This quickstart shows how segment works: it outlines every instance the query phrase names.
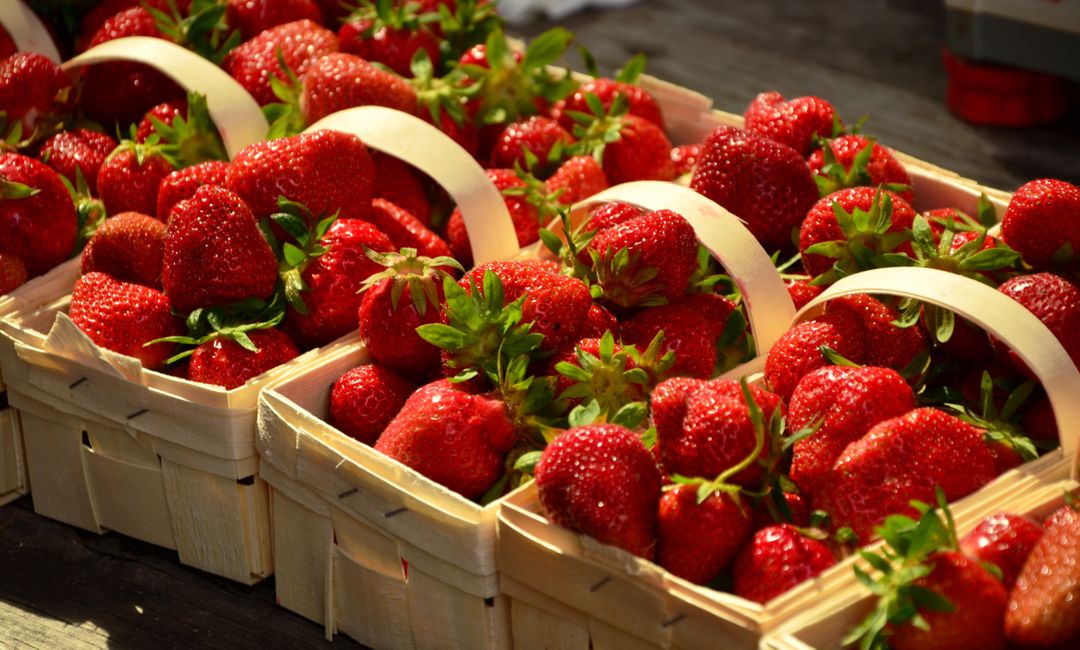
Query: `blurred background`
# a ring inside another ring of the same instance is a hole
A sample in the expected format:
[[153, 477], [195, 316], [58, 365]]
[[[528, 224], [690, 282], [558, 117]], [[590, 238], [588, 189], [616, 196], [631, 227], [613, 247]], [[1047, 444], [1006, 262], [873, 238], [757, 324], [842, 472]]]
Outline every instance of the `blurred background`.
[[[1022, 183], [1040, 177], [1054, 177], [1080, 184], [1080, 94], [1077, 79], [1036, 74], [1033, 65], [1048, 65], [1080, 75], [1080, 1], [1014, 0], [997, 3], [1035, 12], [1004, 18], [970, 11], [996, 3], [965, 0], [808, 0], [803, 2], [708, 0], [606, 0], [627, 6], [617, 9], [590, 8], [553, 20], [545, 12], [563, 13], [581, 1], [545, 2], [510, 0], [506, 7], [527, 20], [513, 24], [515, 33], [528, 39], [555, 25], [564, 25], [594, 54], [603, 72], [611, 72], [639, 51], [648, 55], [647, 73], [711, 96], [717, 109], [740, 114], [757, 93], [774, 89], [785, 96], [816, 95], [830, 101], [848, 123], [869, 115], [863, 131], [889, 146], [996, 188], [1012, 191]], [[1010, 63], [1026, 56], [1027, 69], [1012, 71], [956, 63], [953, 72], [956, 100], [975, 119], [1042, 123], [1019, 126], [976, 125], [953, 114], [947, 105], [950, 77], [942, 58], [947, 40], [964, 51]], [[566, 62], [576, 69], [584, 69], [577, 56]]]

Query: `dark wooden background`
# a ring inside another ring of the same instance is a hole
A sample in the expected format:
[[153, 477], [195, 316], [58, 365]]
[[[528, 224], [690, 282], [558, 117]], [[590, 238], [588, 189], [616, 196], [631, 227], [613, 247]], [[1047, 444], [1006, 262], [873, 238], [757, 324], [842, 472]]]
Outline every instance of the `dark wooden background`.
[[[944, 104], [946, 77], [940, 62], [944, 13], [940, 0], [885, 1], [875, 0], [792, 1], [646, 0], [621, 11], [585, 11], [563, 21], [593, 52], [606, 73], [639, 51], [650, 56], [649, 73], [713, 96], [717, 107], [738, 114], [759, 91], [775, 89], [787, 96], [815, 94], [830, 100], [849, 121], [869, 113], [866, 130], [891, 146], [997, 188], [1012, 190], [1027, 180], [1050, 175], [1080, 184], [1080, 110], [1075, 103], [1069, 117], [1055, 125], [1034, 129], [972, 127], [949, 114]], [[34, 516], [28, 497], [0, 509], [0, 648], [240, 648], [319, 647], [325, 645], [322, 628], [275, 606], [272, 580], [249, 589], [179, 565], [173, 553], [113, 534], [98, 536]], [[513, 30], [527, 37], [551, 25], [540, 20]], [[337, 637], [335, 648], [356, 647], [347, 637]]]

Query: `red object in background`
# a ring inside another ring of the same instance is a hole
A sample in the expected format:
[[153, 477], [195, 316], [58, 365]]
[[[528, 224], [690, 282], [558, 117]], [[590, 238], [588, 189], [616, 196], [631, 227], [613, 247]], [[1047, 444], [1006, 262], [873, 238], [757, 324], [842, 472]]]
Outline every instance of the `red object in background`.
[[1065, 85], [1060, 77], [1039, 72], [991, 64], [977, 63], [959, 58], [943, 47], [943, 61], [949, 77], [947, 104], [953, 113], [970, 123], [1007, 126], [1028, 126], [1052, 122], [1063, 116], [1066, 110]]

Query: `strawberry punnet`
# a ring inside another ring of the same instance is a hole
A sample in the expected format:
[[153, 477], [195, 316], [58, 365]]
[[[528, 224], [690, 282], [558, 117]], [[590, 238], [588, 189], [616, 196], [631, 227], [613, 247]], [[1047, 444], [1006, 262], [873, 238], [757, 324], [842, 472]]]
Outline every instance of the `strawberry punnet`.
[[1045, 269], [1055, 266], [1076, 267], [1075, 258], [1080, 252], [1080, 187], [1064, 181], [1052, 179], [1039, 179], [1027, 183], [1018, 188], [1010, 201], [1002, 220], [1001, 235], [1007, 244], [1019, 252], [1027, 263], [1038, 269]]
[[392, 419], [396, 416], [414, 389], [413, 385], [391, 370], [377, 363], [363, 364], [347, 372], [336, 380], [331, 389], [328, 416], [329, 423], [349, 436], [366, 444], [373, 444]]
[[19, 255], [25, 263], [31, 277], [41, 274], [69, 258], [74, 251], [78, 226], [76, 212], [71, 196], [57, 173], [47, 166], [31, 158], [15, 153], [2, 153], [0, 157], [0, 252]]
[[744, 112], [745, 128], [749, 131], [791, 147], [805, 157], [811, 152], [815, 136], [824, 138], [831, 136], [838, 118], [832, 105], [826, 100], [813, 96], [804, 96], [785, 100], [779, 92], [760, 92], [748, 106]]

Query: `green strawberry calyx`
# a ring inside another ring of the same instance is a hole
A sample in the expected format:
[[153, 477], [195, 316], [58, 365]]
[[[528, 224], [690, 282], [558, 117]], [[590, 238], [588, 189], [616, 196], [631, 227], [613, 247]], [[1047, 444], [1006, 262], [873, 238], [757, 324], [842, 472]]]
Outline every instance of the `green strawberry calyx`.
[[[279, 210], [261, 223], [260, 228], [279, 261], [279, 291], [289, 306], [303, 316], [310, 312], [301, 294], [309, 289], [303, 278], [303, 272], [313, 260], [325, 254], [328, 250], [323, 241], [325, 236], [338, 217], [337, 213], [317, 219], [306, 206], [279, 196], [277, 201]], [[280, 242], [269, 226], [268, 221], [280, 227], [293, 241]]]
[[225, 20], [226, 3], [216, 0], [192, 0], [186, 16], [178, 8], [174, 0], [168, 0], [168, 10], [159, 9], [146, 3], [140, 3], [154, 18], [159, 31], [173, 42], [183, 46], [215, 64], [220, 65], [228, 53], [242, 42], [242, 35], [238, 29], [230, 29]]
[[1039, 456], [1038, 447], [1025, 433], [1019, 423], [1018, 413], [1035, 389], [1036, 383], [1031, 380], [1024, 381], [1010, 391], [1003, 406], [1000, 410], [996, 406], [994, 398], [996, 383], [988, 371], [984, 371], [980, 380], [980, 401], [978, 411], [966, 405], [951, 403], [945, 405], [961, 419], [985, 431], [984, 438], [988, 443], [1001, 443], [1013, 449], [1026, 462], [1033, 460]]
[[165, 342], [174, 343], [183, 347], [182, 351], [166, 360], [165, 364], [170, 365], [189, 357], [198, 346], [218, 338], [223, 338], [231, 340], [250, 352], [257, 353], [259, 349], [250, 338], [248, 332], [276, 327], [283, 321], [286, 312], [283, 294], [279, 290], [268, 300], [252, 298], [225, 305], [208, 308], [199, 308], [191, 312], [185, 319], [185, 324], [188, 331], [186, 335], [164, 337], [147, 342], [144, 347]]
[[464, 270], [457, 260], [446, 256], [431, 258], [424, 256], [419, 256], [415, 248], [403, 248], [398, 252], [389, 252], [383, 253], [365, 248], [365, 254], [372, 260], [386, 269], [371, 275], [362, 284], [361, 291], [366, 291], [386, 280], [391, 281], [391, 306], [396, 311], [401, 298], [407, 290], [416, 312], [423, 317], [429, 308], [438, 309], [440, 304], [437, 282], [441, 283], [449, 274], [447, 269]]
[[210, 118], [206, 95], [188, 91], [186, 116], [177, 115], [170, 123], [165, 123], [151, 115], [150, 120], [161, 144], [162, 153], [177, 167], [186, 167], [209, 161], [229, 161], [221, 136]]

